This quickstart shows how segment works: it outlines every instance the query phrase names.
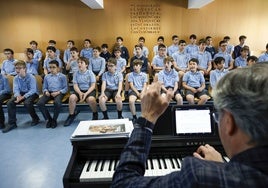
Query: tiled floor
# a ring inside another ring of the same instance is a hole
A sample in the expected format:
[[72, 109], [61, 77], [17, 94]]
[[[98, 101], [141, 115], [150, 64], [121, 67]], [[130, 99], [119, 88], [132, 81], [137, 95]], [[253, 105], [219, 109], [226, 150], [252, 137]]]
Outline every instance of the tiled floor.
[[[92, 113], [84, 111], [79, 114], [73, 124], [68, 127], [63, 127], [63, 123], [68, 114], [67, 111], [60, 114], [59, 119], [58, 127], [54, 129], [49, 129], [45, 128], [45, 123], [40, 113], [38, 113], [42, 123], [34, 127], [29, 126], [31, 119], [28, 114], [18, 113], [17, 118], [18, 128], [4, 134], [0, 132], [0, 146], [1, 150], [0, 157], [0, 188], [59, 188], [63, 187], [62, 178], [71, 155], [72, 147], [70, 140], [69, 140], [72, 133], [74, 131], [80, 120], [90, 120], [92, 117]], [[110, 118], [117, 118], [117, 113], [115, 112], [109, 112]], [[130, 112], [123, 112], [123, 117], [131, 117]], [[102, 118], [102, 114], [99, 112], [99, 118]]]

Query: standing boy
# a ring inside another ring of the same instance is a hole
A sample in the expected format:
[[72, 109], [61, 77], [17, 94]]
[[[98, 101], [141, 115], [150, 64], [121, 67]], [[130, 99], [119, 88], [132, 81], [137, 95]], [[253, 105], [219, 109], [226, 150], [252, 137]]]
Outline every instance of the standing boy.
[[133, 122], [135, 122], [137, 118], [136, 114], [135, 101], [139, 98], [140, 100], [142, 90], [147, 86], [148, 80], [147, 74], [143, 72], [141, 72], [141, 68], [143, 63], [142, 60], [136, 59], [133, 62], [133, 72], [129, 73], [128, 80], [130, 87], [129, 94], [129, 104], [130, 110], [133, 116]]
[[190, 71], [186, 72], [183, 77], [183, 82], [182, 84], [186, 91], [186, 98], [189, 104], [194, 104], [194, 98], [195, 96], [199, 98], [198, 105], [202, 105], [206, 103], [208, 99], [208, 96], [206, 95], [205, 86], [205, 82], [204, 75], [200, 72], [197, 70], [198, 66], [198, 59], [194, 58], [191, 58], [189, 62], [189, 67]]
[[22, 103], [20, 102], [24, 102], [24, 105], [30, 115], [32, 119], [31, 126], [34, 126], [38, 124], [40, 120], [34, 109], [34, 101], [39, 97], [38, 93], [37, 84], [35, 77], [31, 74], [27, 73], [26, 63], [24, 61], [18, 60], [15, 64], [16, 74], [18, 74], [14, 77], [13, 84], [13, 97], [9, 100], [7, 104], [8, 116], [8, 125], [2, 130], [3, 134], [13, 129], [17, 128], [16, 120], [16, 105]]
[[[46, 128], [53, 128], [57, 127], [57, 120], [62, 104], [62, 99], [67, 92], [68, 90], [67, 79], [65, 75], [61, 73], [60, 74], [59, 62], [55, 60], [49, 61], [49, 65], [50, 73], [45, 76], [43, 83], [43, 96], [38, 100], [37, 105], [47, 123], [46, 124]], [[51, 99], [55, 100], [54, 101], [54, 112], [53, 119], [51, 116], [48, 110], [45, 105]]]
[[108, 71], [104, 73], [102, 77], [101, 94], [99, 97], [99, 104], [103, 114], [103, 119], [109, 119], [107, 112], [106, 101], [111, 99], [115, 100], [117, 106], [118, 118], [119, 119], [123, 119], [122, 114], [122, 98], [121, 93], [122, 89], [123, 77], [122, 73], [116, 71], [116, 61], [114, 58], [110, 58], [107, 63]]
[[87, 58], [81, 57], [78, 60], [78, 67], [79, 67], [78, 71], [74, 73], [73, 82], [74, 94], [72, 94], [69, 98], [69, 115], [64, 124], [64, 126], [68, 126], [71, 125], [75, 118], [79, 112], [80, 111], [75, 111], [77, 101], [82, 102], [87, 102], [91, 109], [93, 113], [92, 121], [93, 120], [98, 120], [98, 116], [96, 98], [96, 89], [95, 91], [96, 81], [95, 76], [91, 70], [88, 70], [88, 66], [89, 62]]

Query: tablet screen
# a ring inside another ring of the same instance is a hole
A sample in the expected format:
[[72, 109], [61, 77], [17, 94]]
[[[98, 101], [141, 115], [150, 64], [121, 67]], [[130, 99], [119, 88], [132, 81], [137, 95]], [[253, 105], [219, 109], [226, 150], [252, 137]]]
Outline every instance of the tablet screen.
[[175, 112], [175, 126], [176, 134], [195, 134], [212, 133], [211, 120], [210, 114], [210, 110], [208, 109], [187, 109], [189, 110], [181, 109], [176, 109]]

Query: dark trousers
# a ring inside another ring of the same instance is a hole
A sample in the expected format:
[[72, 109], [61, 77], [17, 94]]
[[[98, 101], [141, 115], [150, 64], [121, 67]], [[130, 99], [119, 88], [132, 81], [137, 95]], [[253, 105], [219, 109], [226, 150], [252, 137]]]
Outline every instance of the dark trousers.
[[34, 94], [30, 96], [22, 101], [18, 103], [13, 102], [16, 101], [16, 97], [12, 97], [8, 102], [7, 104], [8, 112], [8, 123], [11, 125], [15, 125], [16, 123], [16, 105], [22, 102], [24, 102], [24, 107], [26, 108], [32, 119], [33, 120], [39, 119], [39, 118], [35, 111], [34, 106], [34, 101], [40, 97], [36, 94]]
[[45, 105], [49, 100], [54, 100], [54, 112], [53, 119], [56, 120], [57, 120], [57, 119], [59, 115], [62, 104], [62, 99], [64, 95], [65, 94], [60, 94], [58, 95], [54, 98], [55, 97], [43, 95], [39, 100], [37, 103], [37, 105], [43, 116], [45, 120], [50, 120], [52, 119], [48, 110]]
[[3, 102], [11, 97], [11, 94], [3, 94], [1, 95], [0, 96], [0, 124], [2, 124], [3, 125], [5, 121], [5, 118], [2, 106]]

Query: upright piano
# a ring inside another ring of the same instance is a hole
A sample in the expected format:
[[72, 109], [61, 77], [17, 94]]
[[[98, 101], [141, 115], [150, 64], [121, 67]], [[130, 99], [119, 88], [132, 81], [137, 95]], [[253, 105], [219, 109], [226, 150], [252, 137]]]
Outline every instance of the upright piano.
[[[71, 141], [73, 148], [72, 154], [63, 178], [63, 182], [64, 188], [87, 188], [85, 187], [102, 188], [109, 187], [111, 183], [114, 171], [119, 161], [120, 155], [128, 139], [129, 138], [109, 138], [92, 140], [85, 137], [81, 139], [71, 139]], [[183, 162], [184, 157], [188, 156], [192, 156], [193, 152], [202, 144], [209, 144], [213, 146], [224, 155], [223, 147], [222, 146], [217, 133], [217, 127], [213, 120], [211, 127], [213, 129], [210, 134], [196, 134], [191, 135], [185, 134], [174, 134], [175, 129], [174, 128], [174, 107], [168, 107], [162, 116], [158, 120], [155, 127], [151, 148], [146, 166], [145, 176], [161, 176], [180, 169]]]

